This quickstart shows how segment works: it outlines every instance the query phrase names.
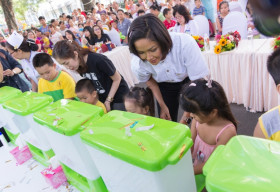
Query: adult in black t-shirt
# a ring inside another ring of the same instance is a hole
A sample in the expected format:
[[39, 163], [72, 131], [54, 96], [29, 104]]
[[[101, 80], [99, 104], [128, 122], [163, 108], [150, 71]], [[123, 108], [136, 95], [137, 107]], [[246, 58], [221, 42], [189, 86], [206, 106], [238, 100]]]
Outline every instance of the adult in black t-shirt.
[[64, 40], [57, 42], [53, 50], [53, 56], [60, 64], [65, 65], [65, 67], [71, 70], [75, 70], [84, 77], [90, 79], [94, 82], [95, 87], [99, 94], [99, 100], [104, 103], [106, 108], [108, 112], [112, 109], [117, 110], [125, 110], [123, 101], [123, 97], [129, 90], [126, 82], [116, 69], [111, 61], [104, 55], [92, 52], [88, 49], [83, 48], [79, 46], [76, 42], [72, 42]]
[[97, 43], [105, 43], [112, 40], [110, 38], [108, 35], [104, 33], [102, 28], [100, 26], [96, 25], [93, 27], [94, 35], [95, 35], [94, 42]]

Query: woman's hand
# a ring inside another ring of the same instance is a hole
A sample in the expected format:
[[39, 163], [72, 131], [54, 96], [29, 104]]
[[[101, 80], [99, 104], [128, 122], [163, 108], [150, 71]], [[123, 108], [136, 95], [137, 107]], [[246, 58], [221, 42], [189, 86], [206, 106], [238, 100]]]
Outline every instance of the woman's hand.
[[107, 112], [111, 111], [111, 106], [110, 105], [111, 103], [110, 102], [106, 100], [104, 103], [105, 107], [107, 111]]
[[4, 71], [3, 74], [5, 76], [14, 76], [14, 72], [12, 70], [8, 69]]
[[164, 104], [165, 105], [160, 106], [160, 118], [168, 120], [172, 120], [171, 119], [168, 107]]

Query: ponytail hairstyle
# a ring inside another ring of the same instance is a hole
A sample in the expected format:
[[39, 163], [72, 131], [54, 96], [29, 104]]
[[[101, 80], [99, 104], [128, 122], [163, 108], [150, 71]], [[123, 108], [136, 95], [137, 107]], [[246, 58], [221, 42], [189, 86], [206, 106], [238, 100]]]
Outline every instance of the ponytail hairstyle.
[[38, 46], [33, 39], [24, 39], [20, 46], [17, 48], [16, 48], [7, 42], [6, 41], [6, 46], [7, 48], [15, 51], [16, 53], [19, 49], [20, 50], [24, 52], [27, 52], [36, 51], [40, 48]]
[[214, 110], [212, 109], [217, 109], [218, 116], [224, 119], [232, 122], [237, 129], [237, 123], [232, 113], [226, 96], [224, 91], [222, 87], [218, 82], [214, 81], [207, 81], [203, 79], [193, 81], [190, 85], [185, 85], [181, 92], [180, 99], [180, 104], [184, 111], [196, 114], [202, 113], [204, 115], [208, 115]]
[[83, 48], [80, 46], [79, 46], [77, 42], [73, 41], [66, 40], [62, 40], [58, 42], [54, 45], [52, 56], [56, 59], [75, 59], [75, 55], [74, 53], [75, 51], [78, 53], [79, 67], [77, 71], [80, 74], [82, 74], [86, 72], [87, 70], [87, 66], [85, 61], [84, 60], [84, 56], [89, 54], [91, 51], [91, 50], [87, 48]]
[[129, 99], [134, 100], [135, 104], [138, 106], [142, 108], [149, 107], [149, 112], [150, 116], [155, 116], [155, 107], [153, 95], [151, 89], [148, 88], [132, 87], [128, 93], [124, 96], [124, 100]]
[[160, 12], [162, 7], [159, 5], [158, 4], [156, 0], [155, 0], [152, 5], [151, 5], [149, 9], [156, 10]]

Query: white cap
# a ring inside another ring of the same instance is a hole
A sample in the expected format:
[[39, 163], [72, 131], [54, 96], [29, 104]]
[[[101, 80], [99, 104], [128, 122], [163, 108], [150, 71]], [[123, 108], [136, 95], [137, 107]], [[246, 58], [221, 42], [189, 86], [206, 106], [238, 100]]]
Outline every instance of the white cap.
[[7, 40], [8, 43], [14, 47], [14, 49], [18, 49], [22, 43], [24, 39], [23, 36], [19, 34], [15, 31], [14, 31]]

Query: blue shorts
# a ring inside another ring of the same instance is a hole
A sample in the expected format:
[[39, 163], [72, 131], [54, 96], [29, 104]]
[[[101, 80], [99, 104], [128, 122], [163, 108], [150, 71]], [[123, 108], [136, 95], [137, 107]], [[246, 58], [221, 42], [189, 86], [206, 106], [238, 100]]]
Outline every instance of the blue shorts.
[[212, 23], [215, 23], [216, 22], [214, 16], [214, 9], [213, 8], [211, 9], [206, 9], [205, 7], [205, 17], [206, 15], [207, 19], [210, 19]]

